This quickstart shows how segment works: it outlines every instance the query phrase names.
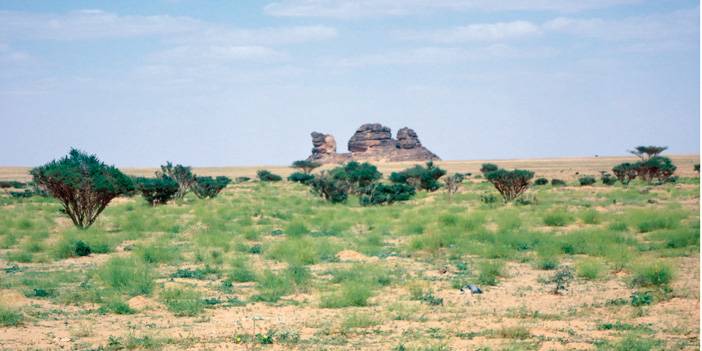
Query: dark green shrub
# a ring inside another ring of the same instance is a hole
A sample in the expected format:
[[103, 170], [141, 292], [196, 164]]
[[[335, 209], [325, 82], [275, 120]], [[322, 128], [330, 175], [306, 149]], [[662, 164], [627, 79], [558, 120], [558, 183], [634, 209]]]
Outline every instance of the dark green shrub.
[[554, 186], [565, 186], [566, 184], [566, 182], [562, 180], [558, 179], [552, 179], [551, 181], [551, 185]]
[[215, 178], [209, 177], [196, 177], [196, 182], [192, 185], [192, 189], [196, 196], [201, 199], [208, 198], [214, 198], [231, 182], [230, 178], [223, 176], [219, 176]]
[[140, 177], [135, 180], [137, 191], [141, 193], [145, 200], [152, 206], [161, 204], [165, 204], [176, 196], [180, 185], [173, 179], [165, 175], [155, 178], [150, 178]]
[[13, 188], [17, 189], [26, 188], [27, 184], [22, 182], [16, 181], [0, 181], [0, 188]]
[[673, 175], [677, 167], [673, 164], [669, 158], [660, 156], [654, 156], [647, 160], [638, 162], [634, 165], [637, 175], [643, 180], [651, 184], [654, 178], [662, 183], [668, 181]]
[[604, 185], [606, 185], [611, 186], [615, 184], [617, 180], [617, 178], [608, 173], [603, 173], [601, 177], [601, 180]]
[[430, 191], [436, 191], [440, 186], [439, 179], [446, 174], [446, 171], [435, 166], [434, 166], [433, 162], [428, 162], [424, 168], [418, 165], [400, 172], [393, 172], [390, 177], [390, 180], [394, 183], [411, 185], [419, 189]]
[[635, 292], [630, 297], [632, 306], [637, 307], [648, 305], [651, 305], [653, 301], [653, 296], [652, 296], [647, 292]]
[[316, 177], [313, 176], [315, 175], [308, 174], [306, 173], [296, 172], [292, 174], [287, 178], [288, 181], [297, 182], [303, 184], [307, 184]]
[[235, 181], [239, 183], [244, 182], [246, 182], [250, 180], [250, 178], [248, 177], [238, 177], [234, 179], [236, 180]]
[[359, 197], [360, 204], [363, 206], [385, 204], [391, 204], [396, 202], [409, 200], [416, 192], [414, 187], [404, 184], [400, 184], [386, 185], [381, 183], [376, 186], [366, 189], [365, 194]]
[[40, 188], [59, 200], [65, 212], [72, 220], [75, 226], [86, 228], [92, 225], [112, 199], [133, 190], [134, 186], [130, 178], [113, 166], [108, 166], [98, 160], [96, 156], [87, 154], [72, 148], [69, 155], [57, 161], [52, 161], [43, 166], [37, 167], [30, 171], [34, 183]]
[[329, 171], [329, 174], [340, 183], [346, 184], [346, 191], [349, 193], [358, 194], [362, 194], [366, 188], [370, 186], [377, 180], [382, 179], [382, 173], [378, 172], [376, 166], [368, 163], [359, 163], [355, 161], [351, 161], [342, 167], [338, 167]]
[[545, 185], [549, 184], [549, 181], [545, 178], [540, 178], [535, 180], [535, 185]]
[[488, 173], [497, 171], [499, 168], [497, 165], [489, 163], [482, 164], [480, 171], [483, 175], [484, 176], [488, 175], [486, 174]]
[[178, 185], [178, 189], [175, 195], [175, 198], [179, 199], [183, 198], [188, 191], [192, 190], [196, 183], [197, 182], [196, 177], [191, 171], [191, 167], [187, 166], [177, 165], [173, 166], [171, 162], [167, 162], [166, 166], [161, 165], [161, 173], [157, 172], [156, 176], [159, 177], [163, 175], [167, 176], [175, 181]]
[[583, 177], [579, 178], [579, 181], [581, 186], [589, 186], [594, 184], [595, 182], [596, 184], [596, 180], [594, 177], [588, 176]]
[[314, 178], [308, 183], [312, 188], [312, 192], [326, 200], [335, 203], [345, 202], [348, 197], [348, 185], [344, 182], [333, 177], [327, 174], [322, 175]]
[[694, 166], [694, 170], [698, 172], [699, 175], [700, 171], [700, 164], [695, 164]]
[[76, 242], [75, 247], [75, 251], [74, 249], [75, 256], [87, 256], [91, 254], [92, 250], [90, 246], [83, 242], [83, 241], [80, 240]]
[[27, 189], [23, 190], [25, 191], [9, 191], [10, 196], [13, 198], [29, 198], [33, 196], [33, 192], [31, 190]]
[[612, 170], [616, 177], [623, 185], [627, 185], [632, 180], [636, 178], [637, 174], [635, 165], [630, 163], [623, 163], [614, 167]]
[[534, 172], [523, 170], [518, 170], [508, 171], [500, 168], [499, 170], [490, 172], [486, 174], [486, 177], [489, 182], [493, 184], [507, 202], [514, 200], [528, 189], [530, 182], [534, 175]]
[[301, 160], [293, 162], [292, 167], [298, 169], [302, 170], [304, 174], [309, 175], [310, 175], [313, 170], [317, 168], [322, 166], [322, 164], [317, 162], [306, 160]]
[[268, 181], [272, 182], [277, 181], [281, 181], [282, 177], [278, 175], [276, 175], [267, 170], [257, 170], [257, 175], [260, 181]]

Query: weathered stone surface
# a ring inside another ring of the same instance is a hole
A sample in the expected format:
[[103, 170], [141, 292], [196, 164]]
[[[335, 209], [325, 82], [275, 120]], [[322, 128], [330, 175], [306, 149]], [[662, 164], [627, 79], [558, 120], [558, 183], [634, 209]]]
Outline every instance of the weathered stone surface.
[[349, 153], [335, 153], [336, 145], [332, 136], [316, 132], [312, 133], [314, 147], [308, 160], [327, 164], [332, 163], [343, 163], [353, 160], [365, 162], [396, 162], [441, 160], [438, 156], [422, 146], [415, 131], [406, 127], [398, 131], [397, 140], [392, 138], [391, 129], [378, 123], [362, 125], [351, 138], [348, 143]]
[[336, 143], [334, 137], [330, 134], [324, 134], [316, 132], [311, 133], [313, 144], [312, 155], [335, 154], [336, 152]]
[[421, 143], [418, 138], [414, 130], [409, 128], [405, 127], [398, 131], [397, 136], [397, 148], [402, 149], [413, 149], [422, 147]]
[[396, 141], [392, 139], [391, 129], [380, 124], [376, 123], [377, 124], [365, 124], [357, 129], [356, 133], [352, 136], [348, 143], [348, 150], [353, 153], [356, 152], [365, 152], [374, 147], [384, 147], [395, 146]]

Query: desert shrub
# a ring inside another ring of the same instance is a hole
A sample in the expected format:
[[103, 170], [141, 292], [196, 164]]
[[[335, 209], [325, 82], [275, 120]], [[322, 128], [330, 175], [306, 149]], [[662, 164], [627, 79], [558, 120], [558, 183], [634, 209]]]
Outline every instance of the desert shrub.
[[554, 294], [558, 294], [562, 291], [568, 290], [569, 284], [574, 278], [572, 272], [569, 267], [563, 267], [547, 280], [546, 279], [545, 283], [550, 284], [554, 284], [554, 290], [551, 292]]
[[149, 295], [155, 286], [153, 274], [150, 267], [140, 260], [129, 258], [113, 257], [97, 269], [97, 276], [108, 286], [122, 293], [130, 296], [145, 295]]
[[488, 163], [485, 163], [484, 165], [483, 163], [480, 169], [480, 172], [486, 177], [488, 173], [497, 171], [499, 168], [497, 165]]
[[182, 166], [180, 164], [173, 166], [171, 162], [167, 162], [165, 166], [161, 165], [161, 173], [157, 172], [156, 177], [160, 177], [164, 175], [174, 180], [178, 184], [178, 188], [174, 198], [182, 199], [187, 192], [193, 189], [197, 182], [196, 176], [192, 172], [190, 166]]
[[28, 185], [27, 184], [22, 182], [16, 181], [0, 181], [0, 188], [12, 188], [19, 189], [24, 188]]
[[552, 212], [547, 214], [542, 217], [542, 219], [545, 225], [555, 227], [559, 227], [566, 226], [573, 222], [573, 217], [569, 214], [565, 212], [559, 212]]
[[338, 167], [328, 172], [335, 178], [335, 179], [346, 184], [347, 184], [347, 192], [355, 194], [362, 194], [366, 188], [372, 185], [376, 181], [382, 178], [382, 173], [378, 172], [376, 166], [368, 163], [359, 163], [355, 161], [351, 161], [342, 167]]
[[235, 180], [236, 182], [240, 183], [249, 181], [251, 179], [248, 177], [236, 177]]
[[114, 166], [108, 166], [98, 160], [96, 156], [87, 154], [72, 148], [69, 155], [57, 161], [53, 161], [30, 171], [34, 183], [40, 188], [59, 200], [65, 212], [77, 227], [86, 228], [92, 225], [112, 199], [134, 189], [132, 181]]
[[141, 193], [144, 198], [149, 204], [153, 206], [161, 204], [166, 204], [167, 202], [175, 197], [179, 190], [179, 184], [172, 178], [164, 174], [159, 177], [153, 178], [140, 177], [135, 180], [137, 191]]
[[579, 182], [581, 186], [588, 186], [593, 185], [596, 181], [597, 180], [593, 177], [589, 176], [584, 176], [586, 177], [581, 177], [579, 178]]
[[262, 181], [273, 182], [282, 180], [282, 176], [276, 175], [267, 170], [258, 170], [257, 172], [257, 176], [261, 182]]
[[323, 175], [313, 178], [308, 184], [312, 187], [312, 192], [326, 200], [335, 203], [345, 202], [349, 194], [348, 189], [348, 185], [344, 182], [333, 177], [327, 174], [321, 174]]
[[479, 274], [476, 280], [477, 283], [480, 284], [492, 286], [497, 285], [499, 277], [504, 277], [505, 275], [504, 268], [505, 264], [501, 261], [482, 261], [479, 266]]
[[315, 178], [314, 175], [308, 174], [306, 173], [296, 172], [292, 174], [287, 178], [288, 181], [297, 182], [302, 184], [306, 184]]
[[22, 325], [26, 321], [26, 317], [19, 311], [15, 309], [2, 305], [0, 305], [0, 326], [7, 328], [12, 327], [16, 327]]
[[604, 185], [606, 185], [611, 186], [615, 184], [618, 179], [610, 174], [608, 173], [603, 173], [601, 177], [601, 180]]
[[578, 217], [586, 224], [598, 224], [602, 222], [602, 220], [600, 212], [594, 209], [587, 209], [578, 214]]
[[500, 168], [499, 170], [490, 172], [486, 174], [486, 179], [493, 184], [503, 197], [505, 201], [509, 202], [515, 199], [527, 190], [534, 175], [534, 172], [523, 170], [518, 170], [508, 171]]
[[427, 191], [436, 191], [441, 186], [438, 180], [447, 173], [446, 171], [434, 165], [433, 162], [427, 162], [424, 168], [418, 165], [400, 172], [393, 172], [389, 179], [394, 183], [412, 185], [419, 189]]
[[320, 300], [320, 307], [325, 308], [363, 307], [368, 305], [368, 299], [373, 296], [373, 290], [371, 286], [364, 284], [360, 284], [356, 281], [350, 281], [348, 282], [343, 282], [338, 290], [335, 292], [323, 295]]
[[175, 261], [181, 258], [181, 254], [177, 248], [162, 247], [150, 245], [146, 246], [145, 245], [141, 245], [136, 247], [135, 251], [136, 255], [140, 257], [143, 261], [152, 264], [167, 263]]
[[587, 280], [595, 280], [600, 278], [604, 272], [606, 268], [605, 264], [601, 261], [596, 259], [581, 259], [576, 265], [575, 271], [577, 277]]
[[255, 274], [253, 270], [249, 259], [245, 256], [235, 257], [231, 262], [231, 270], [229, 273], [229, 277], [232, 281], [237, 282], [249, 282], [255, 280]]
[[636, 168], [637, 168], [634, 164], [628, 163], [623, 163], [614, 167], [612, 170], [618, 180], [624, 185], [629, 184], [631, 180], [635, 179], [637, 175]]
[[566, 184], [566, 182], [562, 180], [558, 179], [552, 179], [551, 181], [551, 185], [554, 186], [565, 186]]
[[674, 269], [672, 265], [664, 262], [653, 262], [651, 263], [645, 263], [637, 265], [633, 268], [633, 278], [630, 284], [634, 287], [666, 286], [671, 282], [674, 277]]
[[539, 178], [535, 180], [535, 185], [546, 185], [550, 182], [545, 178]]
[[677, 167], [673, 164], [669, 158], [660, 156], [654, 156], [647, 160], [638, 162], [634, 165], [637, 175], [643, 180], [651, 184], [654, 178], [661, 182], [665, 182], [671, 179]]
[[33, 196], [34, 194], [31, 190], [27, 189], [23, 190], [25, 191], [9, 191], [10, 196], [13, 198], [29, 198]]
[[196, 182], [192, 185], [192, 189], [196, 196], [201, 199], [208, 198], [214, 198], [231, 182], [230, 178], [223, 176], [219, 176], [215, 178], [209, 177], [196, 177]]
[[452, 175], [447, 175], [441, 178], [445, 185], [449, 196], [449, 198], [452, 194], [457, 192], [459, 188], [465, 177], [462, 173], [455, 173]]
[[369, 187], [365, 190], [365, 194], [359, 197], [360, 205], [364, 206], [386, 204], [391, 204], [396, 202], [409, 200], [415, 193], [415, 188], [405, 184], [399, 184], [387, 185], [380, 183], [375, 186]]
[[294, 283], [284, 272], [276, 273], [266, 268], [256, 279], [258, 290], [256, 294], [251, 297], [252, 301], [276, 302], [282, 297], [290, 294], [294, 292]]
[[695, 164], [693, 169], [698, 172], [699, 175], [700, 172], [700, 164]]
[[190, 316], [188, 317], [196, 316], [203, 312], [205, 308], [205, 303], [202, 299], [202, 296], [200, 292], [194, 289], [186, 288], [167, 288], [162, 290], [159, 295], [170, 312], [171, 312], [176, 316]]
[[317, 168], [322, 166], [322, 164], [317, 162], [306, 160], [301, 160], [293, 162], [292, 167], [303, 171], [303, 174], [310, 175], [313, 170]]

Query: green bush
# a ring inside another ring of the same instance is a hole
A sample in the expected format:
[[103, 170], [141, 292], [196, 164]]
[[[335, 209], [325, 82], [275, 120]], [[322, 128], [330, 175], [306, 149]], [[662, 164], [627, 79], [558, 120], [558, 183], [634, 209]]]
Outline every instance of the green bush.
[[19, 311], [0, 304], [0, 326], [7, 328], [20, 326], [26, 321], [26, 317]]
[[603, 173], [601, 177], [601, 180], [604, 185], [606, 185], [611, 186], [615, 184], [618, 179], [610, 174], [608, 173]]
[[171, 312], [176, 316], [190, 316], [188, 317], [196, 316], [203, 312], [205, 308], [205, 303], [202, 299], [202, 296], [200, 292], [194, 289], [186, 288], [165, 288], [159, 295], [170, 312]]
[[287, 178], [288, 181], [297, 182], [303, 184], [307, 184], [316, 177], [313, 176], [315, 175], [308, 174], [306, 173], [296, 172], [292, 174]]
[[69, 155], [57, 161], [55, 160], [42, 166], [30, 170], [34, 183], [40, 188], [59, 200], [65, 212], [77, 227], [86, 228], [92, 225], [111, 200], [134, 189], [132, 181], [114, 166], [108, 166], [98, 160], [96, 156], [87, 154], [72, 148]]
[[630, 184], [630, 181], [636, 178], [637, 174], [635, 165], [630, 163], [623, 163], [614, 167], [612, 170], [618, 180], [624, 185]]
[[130, 296], [145, 295], [150, 295], [155, 285], [153, 274], [150, 267], [140, 260], [129, 258], [113, 257], [103, 264], [97, 271], [97, 276], [108, 286], [120, 292]]
[[192, 189], [196, 196], [201, 199], [208, 198], [214, 198], [231, 182], [230, 178], [223, 176], [219, 176], [215, 178], [209, 177], [196, 177], [196, 182], [192, 185]]
[[182, 199], [188, 191], [192, 190], [197, 182], [196, 176], [191, 172], [191, 167], [187, 166], [177, 165], [173, 166], [171, 162], [167, 162], [165, 166], [161, 165], [161, 172], [156, 172], [156, 177], [166, 176], [175, 181], [178, 185], [177, 191], [174, 196], [178, 199]]
[[500, 169], [499, 168], [497, 165], [489, 163], [482, 164], [480, 171], [483, 175], [485, 177], [486, 177], [488, 173], [494, 172]]
[[647, 160], [638, 162], [634, 165], [637, 175], [643, 180], [651, 184], [655, 177], [660, 183], [665, 182], [671, 179], [677, 167], [673, 164], [669, 158], [660, 156], [654, 156]]
[[150, 178], [140, 177], [135, 180], [137, 191], [141, 193], [145, 200], [152, 206], [166, 203], [175, 197], [179, 190], [179, 184], [172, 178], [164, 174], [156, 178]]
[[576, 276], [583, 279], [588, 280], [596, 280], [600, 278], [603, 274], [606, 268], [605, 264], [601, 261], [596, 259], [581, 259], [576, 265]]
[[594, 177], [588, 176], [584, 176], [586, 177], [581, 177], [579, 178], [579, 182], [581, 186], [589, 186], [594, 184], [595, 182], [596, 184], [596, 180]]
[[329, 171], [330, 175], [341, 184], [346, 184], [346, 191], [350, 193], [357, 194], [363, 193], [366, 188], [372, 185], [376, 181], [382, 178], [382, 173], [378, 172], [376, 166], [368, 163], [359, 163], [355, 161], [351, 161], [344, 166], [335, 168]]
[[389, 179], [394, 183], [411, 185], [418, 189], [421, 189], [427, 191], [437, 191], [441, 186], [438, 180], [447, 173], [446, 171], [435, 166], [432, 162], [428, 162], [424, 168], [418, 165], [400, 172], [393, 172]]
[[322, 175], [314, 178], [308, 184], [312, 187], [312, 192], [326, 200], [333, 203], [340, 203], [345, 202], [349, 194], [348, 189], [348, 185], [342, 181], [334, 178], [334, 177], [327, 174]]
[[535, 185], [546, 185], [550, 182], [545, 178], [540, 178], [535, 180]]
[[551, 185], [554, 186], [565, 186], [566, 184], [566, 182], [562, 180], [558, 179], [552, 179], [551, 181]]
[[387, 185], [380, 183], [374, 187], [370, 187], [365, 190], [365, 194], [359, 197], [360, 205], [364, 206], [386, 204], [391, 204], [397, 202], [409, 200], [416, 192], [414, 187], [404, 184], [399, 184]]
[[501, 261], [482, 261], [479, 266], [479, 274], [476, 280], [477, 283], [480, 284], [492, 286], [497, 285], [499, 277], [504, 277], [505, 275], [504, 269], [505, 264]]
[[573, 222], [573, 217], [565, 212], [552, 212], [547, 214], [542, 218], [545, 225], [555, 227], [559, 227], [566, 226]]
[[631, 282], [631, 286], [638, 287], [666, 286], [674, 279], [674, 269], [672, 265], [661, 262], [654, 262], [652, 263], [646, 263], [638, 265], [633, 268], [633, 278]]
[[273, 182], [282, 180], [282, 176], [276, 175], [267, 170], [258, 170], [257, 173], [257, 177], [258, 177], [260, 181]]
[[527, 190], [534, 175], [534, 172], [523, 170], [517, 170], [509, 171], [502, 169], [490, 172], [486, 174], [487, 181], [493, 184], [498, 191], [503, 197], [505, 201], [509, 202], [515, 199]]

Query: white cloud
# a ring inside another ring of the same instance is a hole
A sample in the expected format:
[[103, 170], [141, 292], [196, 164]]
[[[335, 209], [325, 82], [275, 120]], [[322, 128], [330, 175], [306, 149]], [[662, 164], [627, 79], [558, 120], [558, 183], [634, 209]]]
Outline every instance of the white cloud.
[[482, 41], [499, 41], [530, 38], [538, 36], [542, 34], [539, 26], [533, 23], [525, 21], [515, 21], [513, 22], [504, 22], [492, 24], [472, 24], [465, 26], [461, 26], [448, 29], [429, 31], [404, 31], [396, 33], [399, 38], [406, 40], [417, 40], [441, 43], [477, 42]]
[[575, 13], [591, 9], [607, 8], [622, 4], [627, 4], [639, 2], [639, 0], [587, 0], [573, 1], [551, 0], [499, 0], [403, 0], [283, 0], [268, 4], [264, 9], [264, 13], [275, 16], [304, 17], [359, 18], [387, 16], [401, 16], [423, 14], [433, 11], [506, 11], [526, 10], [531, 11], [549, 11], [563, 13]]
[[217, 44], [256, 45], [291, 44], [304, 42], [324, 40], [335, 37], [339, 33], [333, 28], [320, 25], [247, 29], [236, 28], [231, 26], [210, 24], [199, 20], [187, 17], [174, 17], [166, 15], [152, 16], [123, 16], [98, 10], [83, 10], [60, 14], [39, 14], [19, 12], [0, 11], [0, 39], [8, 41], [19, 40], [62, 40], [66, 41], [140, 37], [157, 35], [165, 37], [169, 41], [184, 43], [200, 43], [205, 42]]
[[627, 18], [622, 20], [607, 20], [599, 18], [585, 19], [578, 19], [562, 17], [544, 23], [542, 27], [546, 31], [562, 32], [580, 36], [605, 40], [621, 41], [628, 40], [694, 39], [699, 41], [700, 10], [698, 9], [677, 11], [669, 14]]
[[373, 55], [365, 55], [357, 57], [338, 60], [327, 59], [327, 65], [346, 67], [369, 66], [398, 65], [423, 65], [446, 64], [454, 64], [466, 61], [478, 61], [516, 59], [527, 59], [552, 57], [558, 53], [557, 49], [546, 47], [531, 49], [524, 49], [502, 44], [497, 44], [488, 46], [476, 48], [450, 47], [426, 47]]
[[288, 58], [288, 54], [268, 48], [260, 46], [181, 46], [171, 49], [155, 53], [149, 56], [153, 60], [175, 64], [204, 63], [218, 62], [223, 63], [233, 61], [250, 61], [257, 62], [266, 61], [266, 62], [283, 60]]

